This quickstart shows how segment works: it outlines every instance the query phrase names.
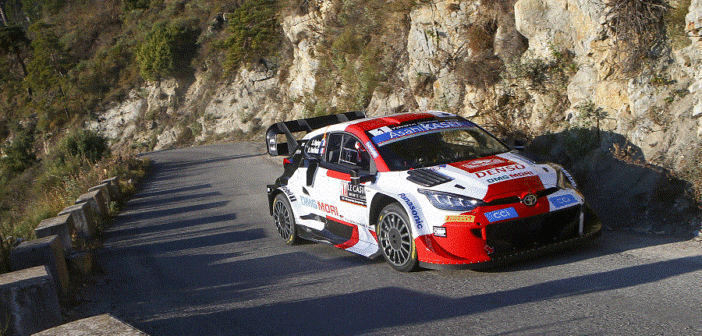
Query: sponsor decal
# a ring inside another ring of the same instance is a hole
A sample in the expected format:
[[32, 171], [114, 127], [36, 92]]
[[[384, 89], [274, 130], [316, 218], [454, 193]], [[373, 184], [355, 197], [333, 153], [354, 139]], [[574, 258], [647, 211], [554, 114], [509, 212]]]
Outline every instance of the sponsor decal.
[[373, 137], [378, 136], [385, 133], [393, 131], [392, 130], [391, 128], [387, 126], [384, 126], [382, 127], [368, 131]]
[[569, 172], [564, 169], [562, 169], [562, 171], [566, 177], [567, 177], [571, 184], [574, 188], [577, 188], [577, 185], [574, 179]]
[[366, 206], [366, 197], [365, 186], [361, 185], [354, 185], [349, 183], [341, 182], [341, 193], [340, 200], [346, 202], [362, 206]]
[[331, 205], [321, 202], [317, 202], [318, 208], [326, 213], [334, 215], [339, 216], [338, 209], [336, 206]]
[[519, 164], [506, 165], [508, 166], [494, 168], [480, 171], [474, 173], [475, 177], [481, 178], [496, 175], [503, 173], [509, 173], [526, 169], [526, 166]]
[[494, 254], [494, 248], [488, 245], [484, 245], [486, 246], [484, 248], [488, 255], [492, 254], [493, 252]]
[[495, 157], [493, 158], [481, 159], [477, 159], [464, 164], [463, 163], [463, 167], [464, 167], [471, 170], [473, 169], [485, 167], [489, 166], [493, 166], [503, 164], [508, 162], [508, 161], [501, 158]]
[[407, 205], [415, 222], [418, 229], [421, 229], [423, 226], [421, 217], [420, 217], [416, 207], [415, 207], [413, 203], [404, 193], [400, 193], [399, 195], [402, 199]]
[[475, 216], [471, 215], [449, 215], [445, 217], [445, 222], [447, 223], [464, 222], [473, 223], [475, 220]]
[[437, 171], [437, 172], [441, 170], [441, 169], [446, 167], [446, 164], [442, 164], [437, 166], [427, 168], [433, 171]]
[[556, 208], [560, 208], [568, 206], [579, 202], [577, 200], [573, 195], [568, 194], [566, 195], [558, 196], [554, 197], [550, 197], [549, 200], [554, 207]]
[[281, 186], [280, 188], [288, 197], [291, 202], [295, 202], [297, 199], [293, 193], [285, 186]]
[[379, 145], [382, 145], [399, 139], [405, 137], [418, 135], [426, 132], [439, 131], [447, 129], [453, 129], [471, 127], [474, 125], [467, 121], [455, 120], [453, 121], [429, 121], [400, 127], [392, 129], [388, 127], [382, 127], [368, 132], [373, 136], [372, 141]]
[[314, 154], [322, 154], [320, 153], [323, 142], [320, 140], [311, 140], [307, 146], [307, 153]]
[[301, 202], [303, 206], [309, 207], [314, 209], [318, 209], [317, 201], [308, 197], [304, 196], [301, 196]]
[[301, 201], [302, 205], [313, 209], [320, 210], [329, 214], [339, 216], [338, 209], [336, 206], [331, 205], [321, 202], [315, 200], [305, 196], [301, 196]]
[[516, 211], [513, 207], [503, 209], [485, 213], [485, 216], [488, 220], [491, 223], [519, 217]]
[[374, 159], [378, 157], [379, 155], [375, 148], [370, 141], [367, 141], [365, 145], [365, 146], [372, 157]]
[[477, 178], [481, 179], [485, 179], [485, 183], [491, 184], [509, 180], [522, 178], [536, 175], [537, 174], [530, 170], [524, 165], [520, 164], [513, 164], [505, 166], [493, 168], [479, 171], [473, 173]]

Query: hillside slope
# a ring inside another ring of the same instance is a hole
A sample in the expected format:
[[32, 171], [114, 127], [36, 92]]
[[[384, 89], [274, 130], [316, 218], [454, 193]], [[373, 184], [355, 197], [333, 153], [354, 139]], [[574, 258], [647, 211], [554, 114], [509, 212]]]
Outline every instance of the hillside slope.
[[[507, 139], [527, 139], [531, 155], [560, 162], [572, 170], [604, 222], [613, 227], [631, 227], [641, 231], [677, 234], [699, 231], [701, 219], [697, 205], [702, 184], [699, 163], [702, 157], [701, 44], [698, 31], [702, 26], [702, 1], [618, 0], [595, 2], [578, 0], [388, 1], [334, 0], [160, 1], [111, 0], [94, 7], [80, 2], [65, 4], [43, 19], [54, 26], [34, 27], [37, 32], [50, 30], [59, 35], [60, 54], [66, 65], [54, 66], [59, 85], [31, 88], [47, 97], [63, 97], [61, 106], [38, 110], [37, 92], [31, 99], [34, 105], [17, 102], [17, 118], [34, 117], [41, 134], [55, 133], [66, 125], [82, 125], [112, 138], [114, 147], [147, 150], [260, 135], [267, 126], [277, 121], [352, 110], [366, 110], [371, 116], [420, 109], [439, 109], [467, 116]], [[14, 87], [17, 94], [26, 91], [27, 84]], [[13, 63], [14, 74], [21, 72], [18, 62]], [[32, 45], [41, 34], [31, 33]], [[5, 105], [17, 99], [5, 97]]]

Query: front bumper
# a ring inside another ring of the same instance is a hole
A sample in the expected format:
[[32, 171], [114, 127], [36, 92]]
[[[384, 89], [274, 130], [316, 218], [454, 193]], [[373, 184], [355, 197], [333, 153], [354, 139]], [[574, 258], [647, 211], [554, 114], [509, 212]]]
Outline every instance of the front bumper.
[[420, 266], [431, 269], [464, 268], [475, 269], [486, 268], [538, 256], [597, 238], [601, 232], [601, 223], [588, 206], [582, 205], [540, 215], [485, 225], [480, 229], [476, 229], [474, 225], [465, 225], [461, 223], [446, 226], [447, 237], [436, 237], [432, 235], [425, 235], [415, 238]]

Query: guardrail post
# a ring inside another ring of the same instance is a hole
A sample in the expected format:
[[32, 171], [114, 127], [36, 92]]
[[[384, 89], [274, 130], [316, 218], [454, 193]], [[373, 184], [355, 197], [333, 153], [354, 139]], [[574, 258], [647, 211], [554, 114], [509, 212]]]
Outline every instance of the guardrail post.
[[44, 265], [7, 273], [0, 275], [0, 308], [0, 326], [6, 336], [27, 335], [60, 325], [63, 321], [61, 316], [59, 303], [54, 282]]
[[46, 330], [32, 336], [53, 336], [76, 335], [111, 336], [117, 335], [124, 336], [148, 336], [147, 334], [120, 320], [108, 314], [103, 314], [79, 320]]
[[97, 234], [98, 217], [88, 203], [84, 202], [78, 204], [66, 207], [59, 214], [59, 216], [66, 214], [70, 214], [73, 219], [73, 222], [76, 230], [80, 238], [84, 240], [92, 238]]
[[83, 203], [84, 202], [88, 203], [97, 215], [101, 218], [107, 215], [107, 208], [104, 197], [102, 193], [104, 193], [99, 189], [80, 195], [75, 204]]
[[75, 230], [74, 220], [70, 214], [65, 214], [60, 216], [42, 220], [35, 230], [35, 234], [37, 238], [42, 238], [57, 235], [63, 246], [64, 251], [70, 251], [72, 248], [72, 243], [71, 238]]
[[57, 235], [41, 238], [35, 240], [23, 242], [11, 250], [10, 257], [11, 266], [13, 270], [19, 270], [43, 265], [47, 266], [51, 275], [54, 280], [57, 291], [61, 294], [62, 298], [67, 298], [69, 291], [69, 278], [63, 249]]

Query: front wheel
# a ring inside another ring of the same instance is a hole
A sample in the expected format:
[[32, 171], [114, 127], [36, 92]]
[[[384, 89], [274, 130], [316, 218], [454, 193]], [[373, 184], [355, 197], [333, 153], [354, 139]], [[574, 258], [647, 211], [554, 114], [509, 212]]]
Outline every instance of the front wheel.
[[414, 240], [412, 236], [409, 219], [404, 209], [398, 203], [393, 203], [386, 206], [381, 212], [378, 221], [377, 230], [378, 243], [385, 259], [394, 269], [403, 272], [409, 272], [417, 269], [418, 261], [416, 248]]
[[287, 245], [294, 245], [297, 241], [295, 221], [291, 207], [286, 197], [282, 194], [278, 194], [275, 198], [273, 209], [273, 216], [277, 231], [283, 239]]

